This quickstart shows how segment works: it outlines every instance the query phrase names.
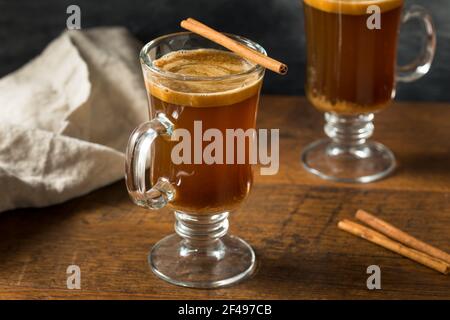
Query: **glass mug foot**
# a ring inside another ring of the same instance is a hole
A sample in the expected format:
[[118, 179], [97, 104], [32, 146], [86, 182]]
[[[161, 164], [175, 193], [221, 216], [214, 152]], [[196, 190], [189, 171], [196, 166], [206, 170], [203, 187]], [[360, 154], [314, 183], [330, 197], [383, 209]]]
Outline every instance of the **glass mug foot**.
[[[202, 221], [197, 217], [177, 211], [175, 215], [177, 220], [175, 229], [177, 233], [167, 236], [154, 245], [148, 256], [148, 261], [151, 269], [158, 277], [175, 285], [198, 288], [216, 288], [234, 284], [252, 275], [255, 270], [256, 264], [255, 254], [252, 248], [243, 239], [225, 234], [228, 228], [228, 212], [204, 217]], [[192, 225], [196, 225], [195, 230], [193, 234]]]
[[312, 143], [307, 146], [302, 153], [301, 160], [303, 165], [306, 170], [324, 179], [340, 182], [353, 183], [369, 183], [383, 178], [389, 175], [395, 169], [396, 163], [393, 153], [386, 147], [382, 144], [375, 142], [367, 142], [362, 145], [344, 150], [334, 144], [331, 139], [323, 139]]
[[349, 116], [332, 113], [325, 113], [325, 122], [324, 130], [328, 138], [314, 142], [307, 146], [302, 153], [301, 158], [301, 162], [306, 170], [324, 179], [340, 182], [355, 183], [369, 183], [383, 178], [390, 174], [395, 168], [396, 163], [394, 154], [386, 147], [380, 143], [368, 141], [373, 132], [374, 128], [373, 121], [375, 115], [371, 113]]

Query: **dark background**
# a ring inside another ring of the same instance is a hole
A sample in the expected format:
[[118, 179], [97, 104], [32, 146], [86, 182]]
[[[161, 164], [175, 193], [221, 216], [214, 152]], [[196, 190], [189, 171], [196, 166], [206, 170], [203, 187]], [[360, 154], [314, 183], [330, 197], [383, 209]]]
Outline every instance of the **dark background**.
[[[268, 71], [264, 87], [264, 93], [299, 95], [303, 93], [305, 62], [304, 45], [305, 45], [302, 4], [300, 0], [125, 0], [68, 0], [0, 0], [0, 77], [16, 69], [38, 54], [54, 38], [65, 29], [67, 16], [66, 11], [67, 5], [74, 4], [80, 5], [82, 28], [109, 25], [125, 25], [136, 37], [145, 42], [160, 35], [181, 30], [178, 23], [184, 18], [192, 16], [220, 30], [245, 36], [263, 45], [271, 56], [283, 61], [289, 65], [289, 75], [282, 77]], [[406, 100], [450, 101], [450, 0], [406, 0], [406, 6], [413, 4], [420, 4], [428, 8], [432, 13], [438, 33], [438, 44], [435, 62], [429, 74], [415, 83], [399, 85], [397, 98]], [[399, 62], [407, 62], [420, 50], [421, 36], [420, 24], [410, 23], [403, 28], [400, 40]]]

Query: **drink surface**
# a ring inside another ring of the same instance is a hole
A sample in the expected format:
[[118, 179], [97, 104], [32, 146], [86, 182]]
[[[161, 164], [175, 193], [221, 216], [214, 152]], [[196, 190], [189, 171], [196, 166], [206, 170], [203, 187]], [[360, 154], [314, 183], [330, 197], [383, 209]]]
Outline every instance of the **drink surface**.
[[[389, 104], [395, 94], [395, 77], [397, 37], [403, 0], [304, 0], [305, 26], [307, 38], [307, 71], [306, 94], [311, 103], [320, 110], [342, 114], [360, 114], [381, 110]], [[377, 5], [380, 9], [380, 20], [381, 24], [379, 29], [368, 28], [367, 23], [369, 16], [366, 9], [371, 5]]]
[[154, 66], [165, 72], [177, 75], [177, 79], [164, 77], [155, 77], [148, 83], [151, 94], [163, 101], [180, 105], [196, 107], [211, 107], [219, 105], [230, 105], [246, 99], [252, 96], [260, 89], [261, 74], [249, 72], [255, 68], [254, 64], [231, 52], [212, 49], [197, 49], [171, 52], [153, 62]]
[[182, 75], [195, 76], [216, 77], [225, 76], [242, 73], [252, 68], [254, 65], [234, 53], [220, 50], [210, 49], [198, 49], [194, 50], [182, 50], [173, 52], [165, 55], [154, 62], [154, 65], [161, 70], [170, 72]]
[[319, 10], [334, 13], [350, 14], [359, 15], [363, 15], [367, 13], [367, 8], [371, 5], [377, 5], [380, 9], [381, 12], [388, 11], [395, 8], [399, 7], [403, 4], [403, 0], [303, 0], [306, 4]]
[[[200, 49], [189, 51], [179, 51], [167, 54], [153, 63], [159, 69], [176, 75], [176, 77], [155, 75], [147, 76], [146, 80], [150, 103], [150, 117], [154, 118], [157, 113], [162, 112], [167, 115], [177, 128], [187, 129], [191, 135], [191, 164], [174, 164], [171, 158], [172, 148], [181, 141], [156, 140], [154, 152], [152, 179], [154, 184], [157, 177], [167, 177], [176, 187], [176, 195], [170, 206], [174, 209], [193, 214], [208, 214], [233, 210], [243, 201], [250, 191], [253, 179], [251, 165], [247, 162], [243, 164], [207, 163], [194, 164], [194, 125], [194, 121], [201, 121], [203, 133], [208, 129], [216, 129], [220, 131], [225, 140], [226, 129], [246, 129], [255, 128], [258, 99], [262, 80], [262, 73], [251, 71], [255, 66], [235, 54], [224, 51], [208, 49]], [[202, 141], [202, 151], [211, 142]], [[226, 148], [225, 143], [222, 152], [225, 160]], [[186, 80], [178, 80], [182, 76], [186, 76]], [[235, 145], [234, 154], [238, 153]], [[245, 151], [248, 158], [248, 147]]]

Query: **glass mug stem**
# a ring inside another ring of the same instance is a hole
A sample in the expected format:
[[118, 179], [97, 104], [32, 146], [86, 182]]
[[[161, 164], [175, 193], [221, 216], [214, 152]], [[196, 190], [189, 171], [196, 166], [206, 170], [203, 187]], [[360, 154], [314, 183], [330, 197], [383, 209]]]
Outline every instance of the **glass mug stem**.
[[345, 116], [327, 112], [325, 115], [325, 122], [324, 131], [329, 138], [333, 141], [333, 144], [344, 149], [354, 148], [362, 145], [372, 136], [374, 129], [373, 121], [374, 117], [374, 113], [371, 113], [353, 116]]
[[228, 212], [219, 213], [219, 214], [201, 216], [184, 213], [180, 211], [175, 211], [175, 215], [176, 221], [175, 226], [175, 230], [178, 235], [185, 239], [187, 243], [196, 244], [206, 247], [227, 234], [229, 224], [228, 221]]
[[212, 256], [219, 260], [221, 260], [226, 254], [224, 245], [221, 240], [227, 233], [229, 225], [228, 218], [229, 213], [225, 212], [213, 215], [200, 216], [184, 213], [180, 211], [175, 211], [175, 215], [176, 221], [175, 226], [175, 230], [178, 235], [183, 238], [181, 249], [180, 251], [185, 255], [192, 253], [196, 253], [200, 252], [208, 256]]

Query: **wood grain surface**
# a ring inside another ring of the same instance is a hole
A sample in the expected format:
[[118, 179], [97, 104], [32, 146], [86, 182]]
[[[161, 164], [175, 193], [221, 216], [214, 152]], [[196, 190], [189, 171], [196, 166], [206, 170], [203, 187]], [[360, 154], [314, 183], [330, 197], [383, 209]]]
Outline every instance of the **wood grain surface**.
[[[257, 272], [252, 278], [232, 287], [214, 290], [187, 289], [168, 284], [154, 276], [147, 265], [146, 256], [152, 244], [173, 231], [174, 216], [166, 210], [150, 211], [132, 205], [122, 181], [63, 204], [46, 208], [17, 210], [0, 214], [0, 299], [71, 299], [75, 298], [94, 299], [104, 298], [119, 299], [316, 299], [450, 299], [450, 278], [339, 230], [336, 226], [339, 219], [352, 218], [357, 208], [364, 208], [417, 237], [446, 251], [450, 250], [450, 121], [450, 106], [445, 104], [423, 103], [398, 103], [379, 114], [375, 122], [375, 138], [390, 147], [398, 158], [399, 166], [393, 175], [382, 181], [365, 185], [339, 184], [321, 180], [304, 171], [299, 163], [300, 152], [306, 144], [322, 136], [322, 116], [300, 97], [264, 96], [257, 123], [262, 128], [280, 128], [280, 172], [274, 176], [259, 176], [255, 169], [255, 184], [250, 196], [240, 210], [231, 216], [231, 232], [247, 240], [255, 249], [259, 264]], [[81, 290], [67, 290], [66, 285], [66, 267], [72, 263], [81, 267]], [[382, 290], [368, 290], [366, 268], [374, 264], [381, 266]]]

